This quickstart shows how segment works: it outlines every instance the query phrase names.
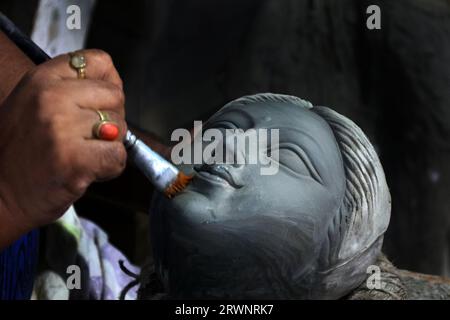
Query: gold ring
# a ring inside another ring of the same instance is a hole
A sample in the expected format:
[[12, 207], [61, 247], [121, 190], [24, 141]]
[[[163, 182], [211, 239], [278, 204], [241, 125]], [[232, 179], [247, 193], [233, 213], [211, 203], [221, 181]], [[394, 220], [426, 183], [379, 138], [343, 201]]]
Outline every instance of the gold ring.
[[80, 53], [74, 52], [76, 53], [69, 53], [70, 59], [70, 66], [77, 71], [78, 79], [85, 79], [86, 77], [86, 67], [87, 65], [85, 56]]
[[109, 121], [110, 119], [109, 115], [106, 111], [96, 110], [96, 111], [100, 118], [100, 122]]
[[93, 136], [98, 139], [103, 140], [113, 141], [117, 139], [119, 135], [119, 127], [115, 122], [111, 121], [109, 116], [107, 112], [96, 110], [97, 114], [99, 115], [100, 119], [93, 127]]

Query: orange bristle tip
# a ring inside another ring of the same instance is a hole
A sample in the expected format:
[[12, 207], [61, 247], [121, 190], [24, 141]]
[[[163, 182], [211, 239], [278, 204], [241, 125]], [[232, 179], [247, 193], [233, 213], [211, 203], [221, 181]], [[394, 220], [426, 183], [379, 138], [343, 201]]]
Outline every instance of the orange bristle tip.
[[165, 195], [169, 198], [171, 198], [184, 189], [189, 183], [193, 176], [189, 176], [183, 173], [184, 172], [179, 172], [177, 176], [177, 178], [165, 191]]

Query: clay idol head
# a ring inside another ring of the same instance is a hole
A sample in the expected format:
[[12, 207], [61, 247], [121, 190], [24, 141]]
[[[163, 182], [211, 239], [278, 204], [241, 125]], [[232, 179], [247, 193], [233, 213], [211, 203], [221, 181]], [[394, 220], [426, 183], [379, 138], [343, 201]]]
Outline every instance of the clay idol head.
[[[340, 298], [362, 283], [367, 276], [367, 268], [377, 259], [390, 218], [390, 196], [381, 164], [373, 147], [360, 128], [350, 120], [326, 107], [317, 107], [297, 97], [272, 94], [259, 94], [238, 99], [229, 103], [211, 117], [205, 125], [205, 130], [212, 128], [221, 130], [239, 128], [245, 132], [251, 129], [278, 129], [278, 142], [270, 148], [276, 148], [278, 167], [277, 173], [270, 175], [261, 174], [261, 164], [206, 164], [195, 166], [196, 176], [186, 190], [171, 200], [156, 195], [151, 211], [152, 242], [157, 273], [170, 297], [176, 298], [331, 299]], [[232, 150], [246, 156], [247, 150]]]

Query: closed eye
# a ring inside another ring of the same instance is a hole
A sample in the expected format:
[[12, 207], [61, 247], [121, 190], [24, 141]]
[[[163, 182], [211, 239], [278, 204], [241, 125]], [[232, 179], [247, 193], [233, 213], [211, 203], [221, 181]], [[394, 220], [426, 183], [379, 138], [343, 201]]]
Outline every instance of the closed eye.
[[295, 144], [284, 142], [286, 143], [281, 143], [277, 146], [273, 146], [271, 153], [273, 155], [276, 147], [278, 151], [279, 164], [286, 169], [298, 175], [311, 177], [319, 183], [323, 185], [323, 180], [310, 159], [304, 150]]

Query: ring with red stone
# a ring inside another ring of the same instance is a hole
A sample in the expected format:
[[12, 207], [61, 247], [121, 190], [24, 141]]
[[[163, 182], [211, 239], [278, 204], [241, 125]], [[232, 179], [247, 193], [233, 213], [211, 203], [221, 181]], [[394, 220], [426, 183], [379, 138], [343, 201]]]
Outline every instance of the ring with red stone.
[[114, 122], [110, 120], [108, 113], [104, 112], [105, 111], [96, 110], [99, 116], [100, 116], [100, 120], [94, 125], [93, 129], [93, 133], [94, 137], [101, 140], [112, 141], [116, 140], [119, 136], [119, 129], [118, 125]]

